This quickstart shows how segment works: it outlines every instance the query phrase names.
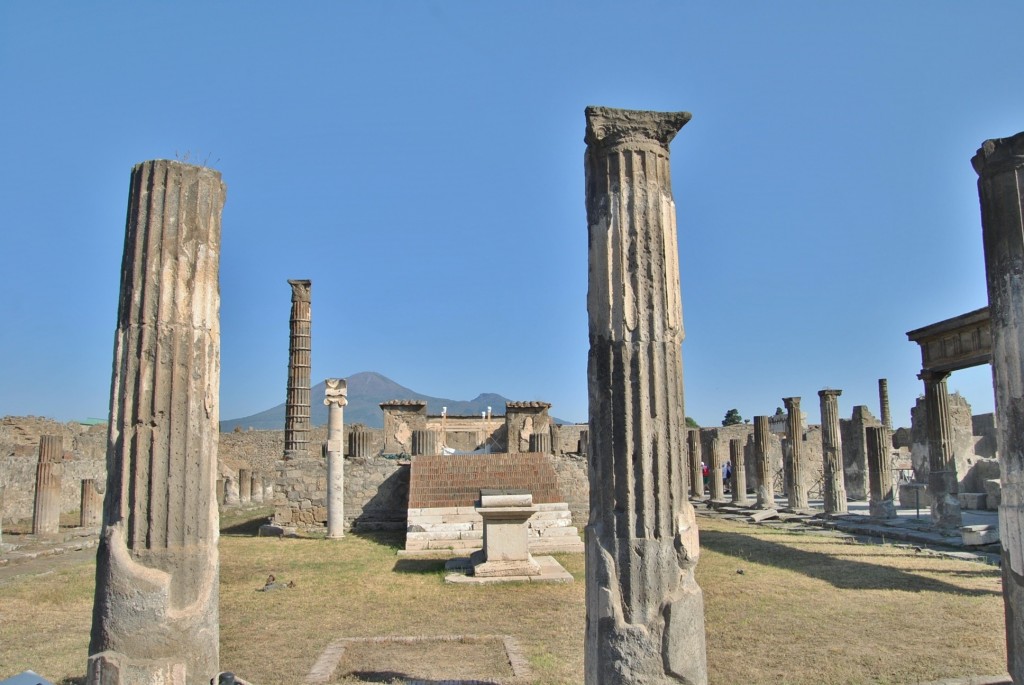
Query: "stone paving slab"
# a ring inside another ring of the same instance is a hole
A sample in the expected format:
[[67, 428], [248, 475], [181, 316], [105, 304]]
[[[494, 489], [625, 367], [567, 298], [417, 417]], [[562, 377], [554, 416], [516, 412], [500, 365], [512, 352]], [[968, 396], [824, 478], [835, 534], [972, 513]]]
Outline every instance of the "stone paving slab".
[[472, 567], [468, 558], [453, 559], [446, 564], [446, 570], [464, 571], [450, 574], [445, 577], [445, 583], [479, 585], [508, 582], [555, 583], [570, 583], [574, 581], [573, 576], [552, 557], [548, 556], [535, 556], [534, 559], [540, 567], [540, 574], [535, 576], [514, 576], [478, 577], [467, 575], [463, 573]]

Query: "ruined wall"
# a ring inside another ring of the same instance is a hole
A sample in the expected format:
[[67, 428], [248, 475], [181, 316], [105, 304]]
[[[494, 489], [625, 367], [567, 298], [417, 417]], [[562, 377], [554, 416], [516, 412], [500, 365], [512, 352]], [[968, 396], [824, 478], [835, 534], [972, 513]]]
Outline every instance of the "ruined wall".
[[[958, 393], [950, 393], [948, 400], [951, 430], [953, 435], [953, 449], [956, 465], [959, 492], [985, 492], [984, 480], [991, 478], [994, 469], [998, 472], [994, 459], [984, 459], [974, 451], [976, 443], [985, 444], [974, 437], [974, 424], [969, 403]], [[927, 440], [927, 414], [924, 397], [920, 397], [911, 411], [911, 457], [915, 482], [927, 482], [929, 470], [929, 456]], [[983, 417], [979, 423], [984, 424]]]

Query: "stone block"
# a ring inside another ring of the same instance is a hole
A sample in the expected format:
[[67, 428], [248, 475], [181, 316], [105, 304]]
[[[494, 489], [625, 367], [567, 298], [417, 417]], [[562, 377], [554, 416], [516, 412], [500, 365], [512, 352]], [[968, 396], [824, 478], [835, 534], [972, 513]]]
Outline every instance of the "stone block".
[[900, 508], [909, 509], [913, 509], [919, 505], [922, 509], [930, 508], [932, 499], [925, 484], [921, 483], [901, 483], [899, 486], [899, 504]]
[[958, 493], [958, 498], [961, 509], [972, 510], [982, 510], [986, 508], [986, 493], [977, 493], [965, 492], [963, 493]]
[[418, 514], [414, 515], [410, 513], [407, 518], [409, 525], [426, 525], [442, 523], [445, 519], [445, 517], [441, 515], [426, 515]]
[[999, 479], [988, 479], [983, 483], [986, 494], [986, 508], [989, 510], [998, 510], [1001, 502], [1001, 484]]
[[550, 528], [540, 531], [542, 537], [546, 538], [559, 537], [579, 537], [578, 530], [574, 527], [559, 527], [557, 528]]
[[976, 525], [972, 526], [964, 526], [960, 528], [962, 540], [965, 546], [978, 546], [998, 542], [1000, 538], [998, 526], [994, 525]]
[[435, 549], [456, 550], [470, 550], [480, 548], [480, 541], [470, 540], [429, 540], [426, 548], [433, 550]]
[[568, 504], [564, 502], [558, 502], [556, 503], [539, 503], [535, 505], [540, 512], [557, 511], [563, 510], [568, 511]]

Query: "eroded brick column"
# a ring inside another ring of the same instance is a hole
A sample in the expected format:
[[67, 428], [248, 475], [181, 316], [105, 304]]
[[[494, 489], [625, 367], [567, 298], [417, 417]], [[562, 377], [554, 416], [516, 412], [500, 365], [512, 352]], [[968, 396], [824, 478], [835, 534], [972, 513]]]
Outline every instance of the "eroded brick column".
[[287, 280], [292, 290], [290, 324], [288, 379], [286, 405], [284, 459], [305, 458], [309, 456], [309, 444], [311, 399], [310, 395], [311, 363], [311, 280]]
[[325, 393], [324, 404], [328, 406], [327, 465], [327, 538], [338, 539], [344, 537], [344, 456], [343, 452], [344, 428], [343, 410], [347, 403], [347, 380], [333, 378], [325, 380]]
[[59, 533], [59, 522], [61, 506], [61, 493], [63, 469], [62, 461], [63, 449], [61, 436], [45, 435], [40, 436], [33, 515], [33, 535], [51, 535]]
[[757, 494], [755, 506], [761, 509], [775, 508], [774, 479], [774, 471], [771, 464], [769, 448], [770, 442], [770, 428], [768, 416], [754, 416], [754, 448], [755, 462], [757, 466]]
[[972, 162], [979, 176], [979, 191], [992, 338], [992, 361], [995, 390], [997, 441], [1000, 465], [1001, 497], [999, 512], [1008, 667], [1014, 683], [1024, 683], [1024, 232], [1024, 132], [1012, 137], [985, 141]]
[[704, 500], [704, 492], [701, 443], [699, 429], [687, 429], [687, 449], [689, 469], [689, 489], [691, 498], [699, 500]]
[[591, 514], [587, 527], [585, 681], [588, 685], [636, 683], [704, 685], [707, 681], [702, 593], [693, 576], [700, 550], [694, 513], [686, 497], [683, 446], [685, 428], [681, 352], [683, 332], [674, 201], [671, 192], [668, 144], [690, 117], [689, 113], [662, 113], [590, 107], [586, 111], [586, 199], [589, 240], [589, 281], [588, 302], [590, 349], [588, 367], [591, 454], [589, 464]]
[[823, 389], [818, 392], [820, 401], [824, 488], [824, 510], [826, 514], [841, 514], [847, 512], [847, 499], [844, 481], [844, 468], [838, 406], [838, 397], [843, 391], [832, 389]]
[[895, 518], [897, 514], [894, 503], [894, 494], [892, 470], [889, 458], [889, 451], [886, 445], [888, 431], [883, 427], [866, 427], [866, 442], [868, 461], [869, 491], [869, 514], [874, 517], [887, 518]]
[[959, 527], [962, 522], [958, 496], [958, 482], [953, 444], [953, 435], [949, 411], [947, 383], [948, 372], [921, 371], [919, 378], [924, 382], [929, 459], [928, 491], [932, 498], [931, 511], [933, 523], [938, 526], [948, 528]]
[[103, 493], [97, 488], [95, 479], [81, 479], [80, 518], [80, 526], [84, 528], [98, 528], [102, 523]]
[[729, 440], [730, 459], [732, 466], [732, 471], [730, 484], [731, 488], [732, 501], [734, 504], [743, 505], [747, 504], [746, 481], [744, 457], [744, 448], [743, 441], [737, 437]]
[[96, 586], [87, 678], [90, 685], [202, 685], [219, 672], [218, 583], [218, 514], [214, 494], [217, 464], [220, 355], [218, 272], [225, 187], [218, 172], [208, 168], [163, 160], [140, 163], [132, 171], [113, 365], [107, 459], [108, 474], [101, 539], [97, 553]]
[[790, 448], [790, 458], [787, 464], [789, 486], [788, 495], [788, 506], [792, 509], [809, 509], [805, 474], [806, 468], [803, 462], [802, 449], [803, 436], [800, 403], [801, 397], [782, 398], [787, 411], [787, 437]]

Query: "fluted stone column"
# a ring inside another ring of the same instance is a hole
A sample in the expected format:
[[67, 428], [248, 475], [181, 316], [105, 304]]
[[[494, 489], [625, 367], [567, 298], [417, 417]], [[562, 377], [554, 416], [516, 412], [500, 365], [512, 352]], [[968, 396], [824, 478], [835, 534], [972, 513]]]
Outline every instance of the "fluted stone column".
[[369, 431], [353, 429], [348, 435], [349, 447], [348, 453], [350, 457], [357, 458], [362, 458], [370, 456], [372, 451], [372, 433]]
[[587, 525], [585, 679], [586, 684], [707, 684], [702, 592], [693, 577], [699, 548], [694, 512], [686, 497], [683, 446], [685, 430], [681, 354], [683, 331], [674, 204], [671, 193], [668, 143], [691, 116], [687, 113], [659, 113], [590, 107], [586, 111], [586, 199], [589, 240], [589, 282], [588, 301], [590, 348], [588, 367], [591, 454], [589, 464], [591, 514]]
[[958, 497], [958, 482], [953, 444], [953, 435], [949, 411], [947, 383], [948, 372], [922, 371], [918, 376], [924, 383], [929, 459], [928, 492], [932, 498], [931, 511], [933, 523], [938, 526], [949, 528], [960, 527], [962, 520]]
[[588, 430], [582, 430], [579, 437], [577, 453], [582, 456], [586, 457], [589, 453], [589, 434]]
[[730, 484], [732, 493], [732, 503], [739, 505], [745, 505], [748, 503], [746, 490], [747, 490], [744, 460], [744, 448], [743, 441], [737, 437], [729, 440], [730, 460], [732, 464], [732, 471]]
[[263, 476], [256, 473], [252, 474], [250, 487], [251, 501], [254, 503], [261, 503], [264, 501], [263, 480]]
[[878, 379], [878, 385], [880, 404], [881, 417], [883, 425], [891, 436], [893, 428], [889, 400], [887, 379]]
[[838, 397], [843, 391], [832, 389], [823, 389], [818, 392], [820, 401], [824, 488], [824, 510], [826, 514], [844, 514], [848, 511], [844, 477], [844, 468], [838, 406]]
[[224, 480], [224, 495], [223, 504], [232, 506], [240, 504], [240, 489], [238, 481], [236, 477], [227, 476]]
[[689, 469], [689, 490], [691, 498], [698, 500], [704, 500], [704, 491], [701, 442], [699, 429], [687, 429], [687, 449]]
[[225, 481], [222, 477], [216, 480], [215, 487], [215, 498], [219, 506], [225, 504], [225, 499], [226, 495], [225, 491], [226, 485]]
[[51, 535], [59, 533], [59, 522], [61, 506], [62, 466], [62, 436], [42, 435], [39, 442], [33, 517], [33, 535]]
[[717, 431], [712, 430], [707, 437], [707, 448], [705, 452], [708, 461], [709, 473], [709, 480], [708, 484], [710, 500], [714, 502], [725, 501], [723, 460], [721, 440]]
[[774, 479], [774, 473], [771, 465], [769, 448], [770, 442], [769, 416], [754, 416], [754, 438], [755, 460], [757, 467], [757, 494], [755, 506], [761, 509], [775, 508]]
[[327, 509], [327, 537], [333, 539], [344, 538], [344, 457], [343, 450], [344, 430], [343, 411], [347, 403], [347, 380], [332, 378], [325, 381], [325, 393], [324, 404], [328, 406], [327, 464], [328, 478]]
[[895, 518], [897, 514], [894, 502], [894, 493], [892, 472], [889, 460], [889, 451], [886, 446], [888, 431], [883, 427], [866, 427], [866, 443], [868, 460], [869, 492], [869, 514], [874, 517], [887, 518]]
[[552, 443], [550, 433], [545, 432], [543, 433], [532, 433], [529, 439], [529, 449], [531, 453], [551, 454], [551, 444]]
[[208, 168], [163, 160], [140, 163], [132, 172], [113, 363], [107, 460], [108, 472], [102, 532], [97, 555], [96, 587], [87, 681], [91, 685], [202, 685], [219, 672], [218, 584], [218, 513], [214, 495], [218, 443], [220, 352], [218, 272], [225, 187], [218, 172]]
[[412, 431], [412, 447], [411, 452], [412, 456], [427, 455], [435, 455], [440, 453], [438, 434], [437, 432], [429, 429], [418, 429]]
[[239, 501], [244, 504], [251, 502], [251, 471], [247, 469], [239, 469], [238, 473], [239, 493]]
[[287, 280], [292, 289], [290, 324], [288, 379], [286, 404], [284, 459], [304, 458], [309, 456], [309, 444], [311, 401], [310, 393], [311, 365], [311, 280]]
[[1024, 132], [1009, 138], [985, 141], [972, 161], [978, 176], [992, 340], [992, 361], [995, 395], [997, 438], [1000, 467], [1001, 495], [999, 513], [1008, 667], [1014, 683], [1024, 683], [1024, 237], [1020, 228], [1024, 223], [1024, 178]]
[[95, 479], [81, 479], [80, 520], [80, 527], [87, 528], [98, 528], [102, 523], [103, 493], [97, 488]]
[[782, 398], [787, 411], [787, 436], [790, 447], [790, 459], [788, 463], [789, 488], [788, 497], [788, 504], [791, 509], [809, 509], [805, 472], [806, 468], [803, 462], [802, 449], [803, 436], [800, 403], [801, 397]]

